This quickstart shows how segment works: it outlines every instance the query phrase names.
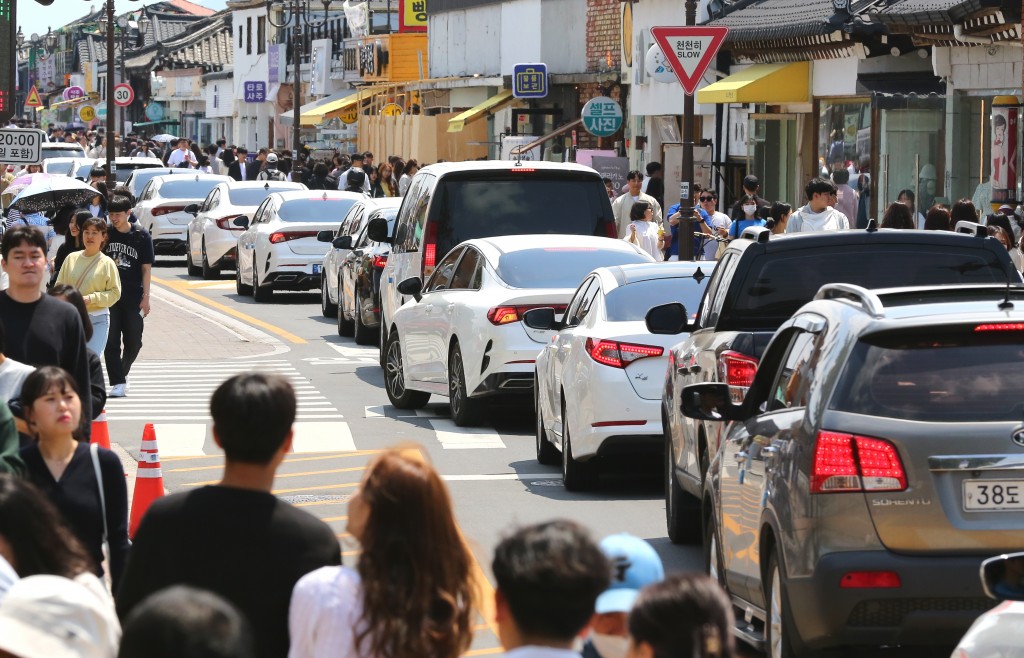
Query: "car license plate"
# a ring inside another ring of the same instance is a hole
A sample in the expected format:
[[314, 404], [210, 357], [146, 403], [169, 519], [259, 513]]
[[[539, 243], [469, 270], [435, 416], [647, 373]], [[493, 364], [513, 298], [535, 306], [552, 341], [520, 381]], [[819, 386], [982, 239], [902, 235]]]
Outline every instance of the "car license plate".
[[319, 264], [313, 264], [312, 267], [312, 273], [315, 274], [320, 274], [321, 272], [321, 265]]
[[1015, 511], [1024, 510], [1024, 480], [964, 480], [963, 485], [963, 506], [965, 511]]

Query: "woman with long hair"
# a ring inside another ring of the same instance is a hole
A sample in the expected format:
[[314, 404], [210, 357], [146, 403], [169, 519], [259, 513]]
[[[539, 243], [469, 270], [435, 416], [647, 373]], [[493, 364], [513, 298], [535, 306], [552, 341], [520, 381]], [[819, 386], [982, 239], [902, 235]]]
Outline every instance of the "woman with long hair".
[[403, 172], [399, 180], [398, 185], [399, 195], [404, 197], [407, 192], [413, 178], [419, 170], [419, 163], [414, 159], [410, 159], [404, 163]]
[[891, 204], [885, 211], [880, 228], [895, 229], [915, 229], [916, 227], [912, 217], [912, 209], [902, 202], [898, 201]]
[[472, 557], [457, 529], [448, 492], [434, 467], [396, 448], [379, 455], [369, 466], [357, 492], [349, 502], [347, 529], [363, 548], [357, 567], [324, 567], [301, 578], [293, 592], [289, 615], [292, 658], [359, 656], [366, 658], [456, 658], [466, 652], [472, 640], [471, 617], [479, 595], [471, 580]]
[[397, 186], [393, 177], [393, 167], [387, 162], [383, 162], [377, 168], [377, 178], [378, 184], [383, 192], [383, 196], [388, 197], [394, 197], [398, 196]]
[[[26, 466], [26, 477], [43, 491], [60, 512], [91, 558], [97, 576], [102, 576], [104, 545], [109, 544], [109, 562], [113, 591], [117, 589], [128, 551], [128, 512], [127, 489], [122, 463], [115, 453], [103, 448], [97, 448], [95, 463], [88, 443], [77, 441], [73, 433], [80, 425], [82, 403], [74, 379], [64, 369], [46, 365], [29, 375], [22, 386], [21, 403], [29, 431], [36, 441], [20, 450], [20, 454]], [[97, 462], [100, 478], [96, 473]]]
[[93, 326], [84, 300], [80, 292], [69, 284], [55, 284], [48, 290], [48, 294], [56, 299], [69, 303], [75, 308], [81, 318], [87, 343], [87, 352], [90, 376], [90, 394], [93, 420], [103, 413], [107, 398], [105, 377], [101, 358], [102, 352], [98, 353], [88, 348], [88, 344], [94, 334]]
[[657, 261], [663, 260], [662, 251], [664, 247], [665, 237], [663, 233], [659, 235], [659, 225], [654, 219], [654, 209], [650, 202], [640, 200], [634, 203], [630, 209], [630, 223], [627, 228], [627, 233], [624, 239], [650, 254]]
[[953, 230], [950, 211], [940, 205], [934, 205], [926, 215], [924, 230], [938, 230], [949, 231]]
[[773, 222], [770, 229], [772, 234], [781, 234], [785, 233], [789, 218], [793, 211], [792, 206], [788, 203], [781, 201], [777, 201], [772, 204], [769, 213], [769, 217]]
[[109, 310], [121, 297], [121, 285], [119, 273], [116, 263], [101, 251], [106, 246], [108, 229], [106, 220], [96, 217], [89, 217], [82, 223], [82, 239], [84, 250], [68, 254], [56, 279], [56, 284], [70, 284], [83, 295], [93, 327], [93, 335], [87, 344], [88, 348], [99, 354], [104, 352], [109, 332]]
[[962, 221], [967, 221], [976, 223], [979, 221], [978, 212], [975, 206], [971, 200], [966, 198], [962, 198], [954, 203], [950, 211], [950, 223], [954, 229], [957, 222]]
[[98, 193], [87, 203], [82, 205], [82, 210], [88, 211], [93, 217], [97, 217], [105, 219], [107, 216], [107, 201], [108, 191], [105, 182], [98, 182], [93, 185]]

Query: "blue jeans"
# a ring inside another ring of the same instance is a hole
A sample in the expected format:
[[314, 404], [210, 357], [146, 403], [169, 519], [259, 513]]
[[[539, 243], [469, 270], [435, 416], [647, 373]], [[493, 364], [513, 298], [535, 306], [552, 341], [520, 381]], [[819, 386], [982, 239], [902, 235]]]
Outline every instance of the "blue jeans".
[[110, 325], [110, 316], [108, 312], [100, 315], [90, 315], [90, 319], [93, 327], [93, 333], [92, 338], [87, 342], [87, 347], [98, 355], [102, 355], [106, 347]]

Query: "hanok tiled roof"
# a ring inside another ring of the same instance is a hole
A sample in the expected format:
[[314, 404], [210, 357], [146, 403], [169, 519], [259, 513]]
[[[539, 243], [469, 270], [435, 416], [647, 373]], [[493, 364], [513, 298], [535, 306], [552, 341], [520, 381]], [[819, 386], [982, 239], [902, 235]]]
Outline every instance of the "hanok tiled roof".
[[128, 69], [151, 68], [178, 68], [201, 67], [206, 71], [218, 70], [233, 63], [233, 49], [231, 39], [232, 16], [230, 11], [226, 10], [191, 23], [188, 31], [174, 39], [147, 47], [125, 63]]
[[828, 24], [828, 19], [835, 14], [831, 0], [755, 0], [748, 2], [741, 0], [730, 7], [729, 13], [720, 18], [710, 21], [709, 25], [729, 27], [728, 43], [735, 41], [769, 41], [784, 38], [803, 37], [828, 34], [837, 28]]
[[197, 16], [207, 17], [212, 16], [217, 13], [216, 11], [207, 7], [185, 0], [170, 0], [167, 4], [175, 8], [190, 14]]
[[865, 13], [869, 13], [883, 23], [890, 25], [953, 25], [962, 23], [974, 17], [1003, 12], [1007, 24], [1019, 20], [1021, 7], [1019, 2], [1015, 3], [1004, 0], [896, 0], [889, 2], [875, 0]]

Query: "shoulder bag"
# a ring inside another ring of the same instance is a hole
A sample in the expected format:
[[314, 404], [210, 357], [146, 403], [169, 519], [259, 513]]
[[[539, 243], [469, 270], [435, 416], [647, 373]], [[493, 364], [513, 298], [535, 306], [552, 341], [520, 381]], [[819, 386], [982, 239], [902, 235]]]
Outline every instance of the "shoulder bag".
[[107, 565], [107, 569], [104, 570], [104, 575], [103, 580], [108, 590], [111, 590], [110, 565], [110, 549], [103, 481], [98, 454], [98, 444], [90, 444], [90, 450], [91, 458], [95, 473], [100, 501], [103, 525], [103, 535], [102, 552], [104, 561]]

